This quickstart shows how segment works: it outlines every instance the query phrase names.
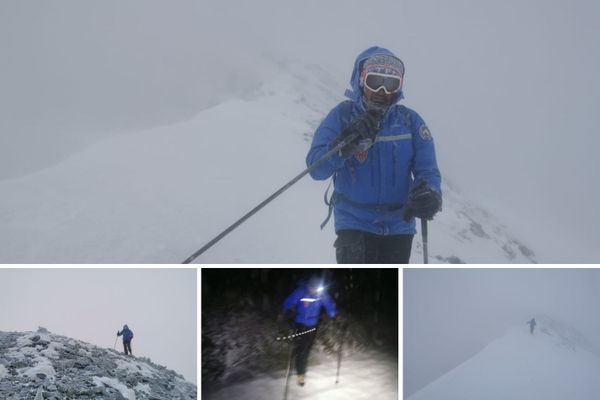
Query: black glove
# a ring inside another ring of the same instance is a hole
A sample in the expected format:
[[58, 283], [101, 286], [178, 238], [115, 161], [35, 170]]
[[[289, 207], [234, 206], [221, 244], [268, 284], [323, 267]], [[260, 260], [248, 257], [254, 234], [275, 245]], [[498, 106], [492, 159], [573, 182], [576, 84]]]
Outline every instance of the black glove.
[[119, 333], [121, 332], [117, 331], [117, 336], [119, 336]]
[[411, 189], [405, 210], [404, 219], [407, 222], [414, 217], [431, 220], [436, 213], [441, 209], [442, 202], [441, 195], [426, 185], [426, 183], [422, 181]]
[[350, 157], [356, 153], [356, 152], [366, 150], [371, 147], [380, 128], [379, 125], [383, 115], [382, 110], [375, 109], [371, 109], [353, 120], [341, 133], [333, 142], [334, 147], [351, 136], [357, 136], [349, 143], [340, 150], [340, 155], [345, 159]]

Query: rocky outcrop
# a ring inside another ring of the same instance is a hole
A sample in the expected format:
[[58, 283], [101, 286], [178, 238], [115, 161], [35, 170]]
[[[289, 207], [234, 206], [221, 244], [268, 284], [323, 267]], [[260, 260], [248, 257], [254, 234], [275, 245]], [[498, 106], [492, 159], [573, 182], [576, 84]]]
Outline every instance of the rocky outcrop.
[[42, 328], [36, 332], [0, 332], [0, 399], [13, 400], [59, 400], [76, 399], [81, 400], [92, 399], [115, 400], [162, 400], [166, 399], [191, 400], [198, 398], [196, 386], [184, 380], [182, 376], [171, 370], [155, 364], [150, 359], [126, 356], [111, 349], [106, 349], [62, 336], [52, 334]]

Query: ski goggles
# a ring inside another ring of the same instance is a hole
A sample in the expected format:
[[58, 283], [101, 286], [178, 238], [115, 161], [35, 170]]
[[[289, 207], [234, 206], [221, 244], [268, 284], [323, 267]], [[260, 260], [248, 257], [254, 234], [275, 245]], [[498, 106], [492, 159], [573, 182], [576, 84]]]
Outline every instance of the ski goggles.
[[392, 94], [396, 93], [401, 90], [402, 84], [402, 78], [396, 75], [385, 74], [373, 72], [370, 72], [365, 75], [364, 81], [364, 85], [371, 91], [376, 92], [383, 88], [386, 94]]

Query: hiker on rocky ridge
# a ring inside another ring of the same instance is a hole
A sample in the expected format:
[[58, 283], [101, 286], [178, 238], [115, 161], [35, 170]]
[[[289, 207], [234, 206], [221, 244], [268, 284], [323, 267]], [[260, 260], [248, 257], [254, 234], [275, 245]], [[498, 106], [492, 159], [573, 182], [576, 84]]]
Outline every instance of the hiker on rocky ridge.
[[133, 332], [129, 329], [127, 325], [124, 325], [122, 331], [117, 331], [117, 336], [123, 336], [123, 341], [124, 353], [127, 355], [132, 355], [131, 344], [131, 340], [132, 340], [134, 336]]

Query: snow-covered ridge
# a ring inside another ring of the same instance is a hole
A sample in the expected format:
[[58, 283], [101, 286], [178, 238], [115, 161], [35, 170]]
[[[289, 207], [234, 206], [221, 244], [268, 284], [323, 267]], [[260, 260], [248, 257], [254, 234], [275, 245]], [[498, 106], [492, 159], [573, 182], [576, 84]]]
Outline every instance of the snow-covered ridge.
[[[430, 256], [439, 262], [452, 263], [537, 263], [536, 255], [529, 247], [504, 224], [491, 213], [463, 196], [448, 178], [444, 178], [442, 189], [444, 200], [443, 210], [430, 222], [429, 237]], [[421, 254], [421, 239], [418, 235], [416, 239], [417, 245], [416, 253]]]
[[117, 400], [172, 399], [191, 400], [197, 398], [197, 390], [195, 385], [185, 381], [181, 375], [153, 363], [148, 359], [124, 355], [112, 349], [103, 349], [90, 344], [51, 333], [41, 327], [37, 332], [0, 332], [0, 398], [10, 400], [22, 399], [49, 400], [60, 400], [68, 398], [87, 399], [113, 399]]
[[537, 325], [534, 334], [530, 334], [529, 328], [525, 323], [508, 331], [506, 335], [492, 342], [476, 355], [428, 385], [408, 398], [410, 400], [477, 400], [481, 399], [496, 400], [506, 399], [521, 400], [561, 400], [568, 399], [579, 400], [596, 399], [600, 390], [600, 359], [595, 350], [583, 336], [574, 328], [554, 320], [547, 316], [536, 317]]
[[[203, 110], [188, 121], [110, 138], [47, 169], [16, 180], [0, 182], [0, 263], [169, 263], [180, 262], [304, 169], [306, 156], [314, 130], [332, 107], [342, 100], [347, 77], [335, 77], [318, 66], [289, 62], [273, 63], [273, 73], [257, 88]], [[328, 182], [317, 182], [305, 177], [197, 260], [206, 263], [335, 263], [335, 253], [332, 246], [335, 236], [332, 222], [321, 232], [319, 226], [328, 211], [322, 199]], [[429, 225], [429, 261], [444, 263], [527, 263], [537, 261], [534, 252], [489, 213], [470, 202], [453, 187], [442, 170], [444, 178], [444, 210]], [[422, 262], [420, 237], [416, 236], [412, 262]]]

